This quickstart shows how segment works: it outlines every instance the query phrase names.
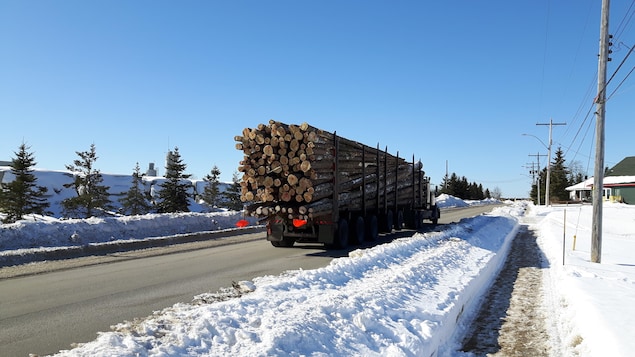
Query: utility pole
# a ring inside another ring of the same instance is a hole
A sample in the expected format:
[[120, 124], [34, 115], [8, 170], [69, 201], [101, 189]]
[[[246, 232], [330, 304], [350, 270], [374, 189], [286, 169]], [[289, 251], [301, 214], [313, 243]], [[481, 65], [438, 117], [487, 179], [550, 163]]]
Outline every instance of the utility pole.
[[[533, 162], [532, 163], [526, 165], [525, 168], [530, 168], [530, 172], [532, 180], [532, 184], [535, 184], [537, 188], [537, 202], [539, 206], [540, 204], [540, 195], [539, 184], [539, 180], [536, 180], [536, 175], [537, 173], [539, 178], [539, 170], [536, 170], [536, 164], [537, 163]], [[531, 166], [527, 166], [530, 165], [531, 164]]]
[[447, 185], [449, 177], [448, 176], [448, 160], [446, 160], [445, 176], [444, 185], [444, 189], [447, 189]]
[[[540, 156], [545, 156], [547, 155], [542, 155], [538, 153], [535, 155], [529, 154], [529, 156], [533, 156], [537, 157], [537, 163], [538, 167], [537, 174], [538, 172], [537, 179], [537, 205], [540, 206], [541, 204], [541, 200], [540, 202], [541, 197], [540, 188]], [[547, 189], [548, 191], [548, 187], [547, 185]]]
[[597, 109], [596, 114], [596, 147], [593, 192], [593, 210], [592, 233], [591, 261], [595, 263], [601, 263], [602, 231], [603, 180], [604, 170], [604, 142], [606, 87], [606, 76], [609, 51], [610, 42], [609, 29], [609, 0], [602, 0], [601, 28], [600, 29], [600, 50], [598, 68], [598, 94], [595, 101]]
[[550, 177], [551, 167], [550, 169], [551, 164], [550, 160], [551, 160], [552, 135], [552, 129], [554, 125], [566, 125], [566, 123], [554, 123], [551, 118], [549, 123], [538, 123], [535, 125], [549, 125], [549, 135], [548, 150], [547, 169], [545, 201], [546, 206], [550, 205]]

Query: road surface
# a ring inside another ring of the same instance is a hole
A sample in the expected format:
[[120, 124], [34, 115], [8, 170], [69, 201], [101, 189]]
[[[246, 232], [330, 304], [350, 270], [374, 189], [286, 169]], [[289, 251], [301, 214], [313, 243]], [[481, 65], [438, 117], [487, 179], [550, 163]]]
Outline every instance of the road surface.
[[[124, 321], [144, 317], [179, 302], [190, 303], [195, 295], [217, 291], [221, 288], [231, 286], [232, 281], [251, 280], [258, 276], [277, 275], [287, 270], [312, 269], [325, 266], [334, 258], [347, 255], [347, 250], [326, 251], [322, 246], [303, 244], [290, 249], [274, 248], [264, 238], [264, 233], [254, 233], [239, 236], [101, 256], [31, 264], [0, 269], [0, 356], [20, 356], [52, 354], [64, 349], [70, 349], [72, 344], [95, 340], [98, 331], [109, 331], [111, 326]], [[490, 211], [494, 206], [480, 206], [461, 209], [443, 210], [439, 230], [443, 225]], [[379, 238], [385, 242], [400, 236], [411, 235], [412, 231], [403, 231]]]

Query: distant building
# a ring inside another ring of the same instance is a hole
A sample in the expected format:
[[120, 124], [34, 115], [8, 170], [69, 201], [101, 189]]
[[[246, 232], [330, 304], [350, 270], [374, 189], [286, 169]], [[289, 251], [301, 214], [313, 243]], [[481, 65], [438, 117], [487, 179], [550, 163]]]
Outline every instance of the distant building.
[[625, 158], [607, 172], [604, 179], [608, 181], [602, 185], [611, 189], [611, 199], [620, 202], [631, 204], [635, 204], [635, 156]]
[[156, 177], [157, 175], [157, 171], [155, 168], [155, 164], [153, 163], [149, 163], [149, 166], [146, 172], [146, 176], [151, 176]]
[[[12, 162], [10, 161], [0, 161], [0, 167], [3, 166], [10, 166]], [[4, 175], [4, 170], [0, 170], [0, 183], [4, 182], [3, 181]]]
[[[603, 195], [604, 199], [616, 202], [621, 202], [629, 204], [635, 204], [635, 156], [625, 158], [607, 171], [603, 179]], [[594, 178], [590, 178], [582, 182], [567, 188], [570, 193], [571, 199], [584, 201], [585, 200], [590, 200], [593, 188]]]

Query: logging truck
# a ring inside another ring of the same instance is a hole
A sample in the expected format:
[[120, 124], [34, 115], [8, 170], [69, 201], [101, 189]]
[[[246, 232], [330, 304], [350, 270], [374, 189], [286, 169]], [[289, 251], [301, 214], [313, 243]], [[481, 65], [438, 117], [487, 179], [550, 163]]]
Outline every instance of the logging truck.
[[376, 241], [380, 233], [387, 233], [397, 229], [420, 229], [426, 220], [436, 225], [441, 215], [428, 179], [423, 171], [421, 162], [408, 161], [379, 148], [379, 144], [374, 148], [303, 123], [299, 125], [286, 124], [271, 120], [268, 124], [261, 124], [254, 128], [245, 128], [241, 136], [236, 136], [236, 148], [245, 153], [238, 170], [243, 173], [241, 183], [241, 199], [245, 204], [246, 214], [256, 217], [266, 224], [266, 237], [274, 247], [291, 247], [297, 242], [309, 242], [324, 243], [327, 247], [342, 248], [364, 241]]

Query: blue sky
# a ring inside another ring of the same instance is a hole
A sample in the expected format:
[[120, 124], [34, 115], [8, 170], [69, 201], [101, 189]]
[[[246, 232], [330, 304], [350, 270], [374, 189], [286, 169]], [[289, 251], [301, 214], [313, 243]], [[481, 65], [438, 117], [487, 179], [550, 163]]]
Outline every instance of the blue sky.
[[[440, 184], [447, 169], [491, 189], [498, 188], [504, 196], [527, 197], [531, 183], [528, 166], [535, 158], [528, 155], [548, 152], [537, 138], [548, 142], [548, 128], [535, 123], [567, 122], [553, 128], [553, 150], [562, 145], [567, 162], [576, 161], [591, 177], [593, 173], [594, 135], [593, 97], [597, 94], [597, 61], [601, 2], [597, 0], [529, 1], [92, 1], [0, 1], [0, 160], [10, 160], [22, 141], [30, 145], [40, 168], [62, 170], [94, 143], [99, 157], [95, 167], [106, 173], [131, 173], [137, 161], [143, 170], [153, 161], [162, 174], [167, 150], [178, 147], [189, 174], [201, 179], [217, 164], [224, 180], [229, 181], [243, 156], [232, 139], [244, 129], [273, 119], [287, 123], [305, 123], [372, 146], [377, 144], [403, 156], [420, 158], [433, 183]], [[605, 162], [611, 167], [625, 157], [635, 155], [632, 140], [635, 124], [632, 118], [635, 80], [629, 77], [607, 103]], [[627, 1], [612, 1], [610, 28], [615, 37], [609, 77], [635, 43], [634, 21], [621, 23], [632, 14]], [[629, 58], [608, 90], [609, 94], [633, 67], [635, 59]]]

